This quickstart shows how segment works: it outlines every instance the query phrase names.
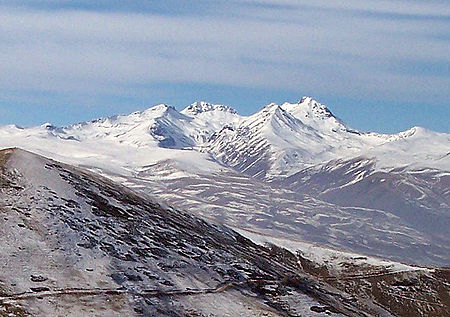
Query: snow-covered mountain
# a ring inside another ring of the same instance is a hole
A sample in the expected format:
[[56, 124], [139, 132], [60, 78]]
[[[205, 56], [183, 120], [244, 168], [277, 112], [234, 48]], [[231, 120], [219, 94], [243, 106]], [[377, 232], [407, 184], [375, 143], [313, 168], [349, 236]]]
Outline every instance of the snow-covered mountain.
[[410, 165], [435, 168], [449, 167], [450, 158], [448, 134], [434, 132], [418, 127], [396, 134], [363, 133], [349, 128], [325, 106], [309, 97], [303, 97], [298, 103], [270, 104], [251, 116], [241, 116], [229, 106], [211, 104], [203, 101], [194, 103], [179, 112], [175, 108], [163, 104], [126, 115], [119, 115], [62, 127], [55, 127], [48, 123], [38, 127], [24, 128], [13, 126], [0, 127], [3, 144], [14, 138], [30, 138], [49, 139], [56, 138], [69, 141], [105, 143], [132, 146], [138, 148], [162, 148], [192, 150], [207, 153], [219, 162], [252, 176], [270, 177], [290, 175], [305, 168], [334, 159], [353, 158], [359, 156], [375, 158], [378, 168], [392, 168]]
[[335, 159], [350, 158], [364, 156], [376, 159], [378, 168], [392, 168], [407, 165], [434, 167], [450, 167], [450, 160], [448, 154], [450, 138], [448, 134], [435, 133], [419, 127], [415, 127], [407, 131], [391, 135], [372, 133], [363, 133], [349, 128], [338, 118], [334, 116], [327, 107], [308, 97], [303, 97], [299, 103], [270, 104], [255, 114], [241, 121], [234, 129], [226, 128], [215, 135], [208, 144], [208, 150], [216, 159], [249, 175], [270, 179], [276, 177], [290, 175], [307, 167]]
[[128, 115], [120, 115], [104, 118], [89, 122], [80, 123], [65, 127], [59, 128], [46, 124], [42, 126], [49, 134], [60, 138], [81, 141], [91, 140], [107, 141], [139, 147], [158, 147], [180, 149], [185, 149], [202, 144], [208, 140], [211, 134], [220, 129], [226, 124], [232, 124], [240, 119], [235, 110], [227, 106], [210, 104], [205, 102], [196, 102], [179, 112], [174, 107], [162, 104], [150, 108], [144, 111], [135, 112]]
[[450, 263], [450, 238], [447, 231], [450, 215], [450, 135], [415, 127], [403, 132], [391, 135], [359, 132], [348, 127], [325, 106], [309, 97], [304, 97], [298, 103], [270, 104], [251, 116], [242, 116], [228, 106], [197, 102], [179, 112], [173, 107], [161, 105], [127, 115], [121, 115], [57, 128], [50, 124], [29, 128], [10, 126], [0, 127], [0, 147], [19, 147], [70, 164], [83, 167], [146, 194], [151, 194], [162, 202], [230, 226], [279, 237], [309, 241], [332, 247], [418, 264], [446, 265]]

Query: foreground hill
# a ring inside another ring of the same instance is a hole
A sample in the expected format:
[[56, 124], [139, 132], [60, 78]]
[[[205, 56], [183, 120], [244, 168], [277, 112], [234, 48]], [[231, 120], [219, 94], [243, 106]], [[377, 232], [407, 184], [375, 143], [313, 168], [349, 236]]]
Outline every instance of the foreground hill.
[[[380, 276], [382, 297], [366, 288], [361, 297], [357, 286], [350, 288], [339, 283], [340, 279], [328, 281], [329, 276], [315, 270], [316, 264], [304, 257], [276, 247], [264, 247], [256, 244], [224, 226], [210, 224], [193, 216], [159, 205], [147, 197], [137, 195], [128, 189], [85, 171], [19, 149], [8, 149], [0, 152], [0, 232], [3, 238], [0, 242], [0, 316], [50, 316], [54, 315], [75, 316], [210, 316], [321, 316], [325, 313], [332, 316], [391, 316], [405, 287], [409, 289], [408, 316], [420, 316], [424, 306], [429, 316], [441, 316], [448, 312], [448, 278], [441, 270], [409, 267], [400, 274], [388, 272], [389, 280]], [[411, 292], [411, 286], [426, 286], [423, 291]], [[359, 274], [356, 264], [352, 269], [352, 274]], [[360, 271], [364, 278], [370, 278], [365, 271]]]

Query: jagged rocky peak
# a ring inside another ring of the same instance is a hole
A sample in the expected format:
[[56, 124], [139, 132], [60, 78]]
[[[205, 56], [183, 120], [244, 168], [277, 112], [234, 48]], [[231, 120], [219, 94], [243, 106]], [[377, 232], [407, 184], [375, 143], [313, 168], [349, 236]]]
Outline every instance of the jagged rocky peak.
[[304, 96], [298, 103], [284, 103], [281, 107], [291, 115], [300, 120], [305, 124], [311, 127], [319, 130], [323, 132], [335, 132], [339, 131], [356, 132], [346, 127], [345, 123], [331, 112], [327, 107], [311, 97]]
[[271, 103], [267, 105], [262, 108], [259, 112], [263, 113], [264, 112], [274, 112], [281, 108], [280, 107], [278, 104], [274, 103]]
[[305, 96], [297, 103], [284, 103], [282, 106], [285, 110], [293, 114], [293, 115], [305, 118], [312, 117], [322, 119], [333, 118], [337, 118], [327, 107], [316, 100], [310, 97]]
[[188, 115], [196, 115], [202, 113], [213, 111], [219, 111], [228, 112], [233, 114], [237, 114], [237, 111], [229, 106], [225, 105], [218, 104], [214, 104], [203, 101], [197, 101], [188, 106], [180, 112], [183, 114]]

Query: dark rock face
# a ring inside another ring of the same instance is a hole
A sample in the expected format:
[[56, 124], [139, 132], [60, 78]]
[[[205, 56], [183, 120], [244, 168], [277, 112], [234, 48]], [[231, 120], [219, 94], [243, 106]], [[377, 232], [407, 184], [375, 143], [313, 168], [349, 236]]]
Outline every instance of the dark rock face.
[[30, 280], [33, 282], [44, 282], [49, 279], [45, 277], [40, 275], [31, 275]]
[[[328, 267], [315, 264], [308, 264], [303, 258], [301, 260], [304, 270], [312, 274], [321, 276], [321, 278], [339, 289], [349, 293], [356, 294], [361, 297], [374, 300], [380, 305], [388, 308], [394, 315], [403, 317], [416, 316], [447, 316], [450, 312], [450, 290], [448, 286], [448, 282], [450, 277], [450, 272], [448, 268], [436, 268], [429, 270], [389, 270], [385, 268], [367, 265], [363, 266], [358, 266], [351, 263], [346, 263], [338, 273], [334, 272]], [[323, 310], [327, 307], [319, 306], [314, 306], [310, 308], [315, 311]]]
[[[297, 256], [279, 248], [266, 248], [256, 245], [224, 226], [210, 224], [194, 216], [163, 207], [122, 187], [86, 172], [36, 156], [22, 150], [7, 150], [0, 153], [2, 163], [1, 178], [9, 181], [0, 191], [1, 212], [0, 233], [4, 238], [0, 243], [0, 291], [0, 314], [14, 308], [23, 315], [46, 316], [63, 312], [83, 316], [87, 314], [115, 316], [125, 315], [170, 316], [225, 315], [224, 311], [228, 309], [232, 315], [265, 316], [300, 315], [311, 306], [327, 305], [336, 314], [340, 313], [351, 316], [358, 316], [364, 311], [389, 317], [387, 311], [371, 303], [360, 304], [358, 300], [321, 282], [301, 271]], [[14, 223], [24, 223], [22, 228]]]

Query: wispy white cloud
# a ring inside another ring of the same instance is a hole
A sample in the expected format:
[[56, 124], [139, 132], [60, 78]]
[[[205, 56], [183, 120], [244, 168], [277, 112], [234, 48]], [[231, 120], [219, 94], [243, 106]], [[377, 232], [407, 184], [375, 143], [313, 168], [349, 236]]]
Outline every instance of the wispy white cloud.
[[[450, 37], [449, 32], [450, 7], [445, 1], [345, 1], [239, 0], [220, 8], [221, 12], [208, 11], [204, 16], [200, 14], [191, 15], [187, 7], [185, 14], [171, 15], [166, 13], [146, 11], [141, 13], [117, 10], [108, 11], [91, 9], [66, 8], [58, 9], [37, 6], [17, 8], [6, 3], [0, 13], [0, 89], [66, 92], [95, 93], [133, 91], [135, 85], [151, 84], [155, 82], [196, 83], [284, 89], [351, 96], [364, 94], [373, 99], [380, 95], [416, 100], [430, 97], [449, 100]], [[417, 65], [434, 65], [430, 72]], [[39, 1], [48, 5], [56, 2]]]
[[260, 4], [266, 5], [270, 8], [281, 8], [296, 9], [307, 8], [324, 9], [332, 11], [351, 11], [370, 12], [382, 14], [395, 14], [404, 15], [427, 16], [436, 16], [449, 17], [450, 13], [450, 9], [448, 3], [444, 0], [432, 0], [428, 1], [414, 0], [367, 0], [363, 1], [349, 0], [343, 0], [339, 1], [329, 0], [310, 1], [306, 0], [236, 0], [236, 2], [246, 3], [255, 5]]

